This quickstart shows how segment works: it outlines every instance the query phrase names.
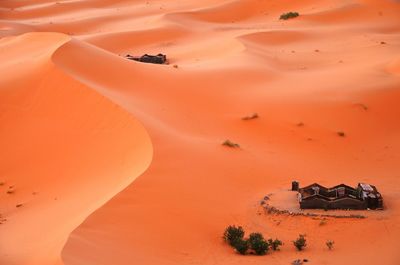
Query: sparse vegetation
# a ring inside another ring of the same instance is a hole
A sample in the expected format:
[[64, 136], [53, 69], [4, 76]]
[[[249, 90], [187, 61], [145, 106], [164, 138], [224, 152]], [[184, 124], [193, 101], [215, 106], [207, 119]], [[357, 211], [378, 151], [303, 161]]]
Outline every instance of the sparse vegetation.
[[283, 242], [278, 239], [273, 240], [271, 237], [269, 240], [268, 238], [268, 242], [270, 247], [273, 251], [277, 251], [280, 250], [280, 246], [284, 245], [283, 244]]
[[242, 227], [240, 226], [237, 227], [233, 225], [233, 226], [231, 225], [226, 228], [224, 233], [223, 236], [224, 241], [233, 246], [234, 243], [239, 240], [243, 240], [244, 235], [245, 233]]
[[286, 20], [300, 16], [299, 15], [299, 13], [297, 12], [287, 12], [289, 13], [285, 13], [280, 16], [281, 21], [282, 20]]
[[319, 225], [322, 226], [327, 224], [327, 222], [326, 218], [324, 218], [320, 221]]
[[295, 260], [292, 262], [292, 265], [302, 265], [303, 263], [303, 261], [299, 259]]
[[250, 120], [259, 118], [259, 115], [256, 113], [251, 114], [253, 115], [246, 116], [241, 119], [243, 120]]
[[338, 136], [343, 137], [347, 136], [346, 135], [343, 131], [339, 131], [337, 132]]
[[329, 250], [332, 250], [334, 246], [335, 242], [331, 240], [327, 240], [326, 242], [326, 246], [327, 246]]
[[225, 230], [223, 236], [224, 241], [234, 248], [238, 253], [244, 255], [249, 252], [250, 253], [258, 255], [266, 255], [271, 246], [273, 250], [278, 250], [282, 243], [280, 240], [276, 239], [274, 240], [270, 239], [267, 241], [261, 233], [251, 233], [248, 238], [244, 238], [245, 232], [241, 226], [229, 225]]
[[296, 250], [302, 251], [307, 245], [306, 239], [304, 234], [300, 234], [298, 238], [294, 241], [293, 242], [294, 246], [298, 249]]
[[249, 248], [249, 245], [247, 240], [243, 239], [238, 239], [233, 242], [232, 246], [239, 254], [244, 255], [246, 254]]
[[368, 110], [368, 106], [362, 103], [358, 103], [354, 105], [361, 107], [363, 110], [367, 111]]
[[268, 242], [266, 241], [261, 233], [251, 233], [248, 240], [249, 248], [253, 250], [254, 250], [255, 254], [258, 255], [264, 255], [268, 252], [269, 246]]
[[222, 144], [222, 145], [227, 146], [231, 148], [240, 148], [240, 145], [231, 141], [228, 139], [229, 140], [225, 140]]

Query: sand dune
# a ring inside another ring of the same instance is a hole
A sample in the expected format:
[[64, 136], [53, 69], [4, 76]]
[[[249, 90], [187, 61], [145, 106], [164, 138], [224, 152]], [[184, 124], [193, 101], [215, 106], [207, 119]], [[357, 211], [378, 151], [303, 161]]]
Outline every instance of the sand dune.
[[[1, 84], [1, 146], [3, 151], [1, 155], [2, 202], [1, 213], [8, 219], [3, 225], [1, 244], [2, 254], [0, 259], [2, 264], [54, 264], [69, 234], [92, 212], [113, 196], [144, 171], [150, 163], [152, 155], [152, 146], [146, 131], [133, 117], [89, 88], [75, 81], [54, 67], [50, 60], [53, 51], [70, 39], [66, 35], [52, 33], [30, 33], [16, 37], [5, 38], [1, 40], [2, 56], [8, 63], [2, 65], [2, 72], [7, 73]], [[26, 48], [30, 51], [29, 55], [25, 53]], [[12, 195], [6, 192], [12, 190]], [[16, 208], [19, 203], [23, 206]]]
[[[329, 0], [279, 1], [248, 0], [164, 1], [159, 0], [13, 1], [5, 0], [0, 3], [0, 111], [0, 183], [0, 213], [3, 220], [0, 226], [0, 263], [15, 265], [41, 265], [210, 264], [289, 264], [296, 258], [308, 258], [312, 264], [331, 265], [341, 263], [399, 265], [398, 242], [400, 234], [399, 167], [400, 131], [399, 83], [400, 5], [397, 1], [359, 0], [333, 1]], [[288, 188], [293, 178], [305, 185], [316, 181], [328, 186], [343, 183], [369, 182], [377, 185], [384, 197], [386, 210], [364, 219], [328, 219], [326, 225], [307, 217], [264, 214], [258, 205], [266, 194]], [[261, 257], [238, 255], [221, 240], [221, 233], [228, 224], [243, 225], [246, 231], [259, 231], [270, 237], [278, 237], [285, 242], [282, 251]], [[124, 54], [160, 53], [168, 54], [170, 65], [143, 64], [125, 59]], [[310, 244], [304, 252], [296, 252], [291, 242], [299, 233], [306, 233]], [[286, 21], [278, 20], [281, 13], [298, 10], [300, 17]], [[240, 144], [240, 149], [231, 149], [220, 144], [227, 139]], [[324, 245], [328, 238], [336, 241], [335, 249], [329, 252]], [[259, 119], [244, 121], [242, 117], [258, 112]]]

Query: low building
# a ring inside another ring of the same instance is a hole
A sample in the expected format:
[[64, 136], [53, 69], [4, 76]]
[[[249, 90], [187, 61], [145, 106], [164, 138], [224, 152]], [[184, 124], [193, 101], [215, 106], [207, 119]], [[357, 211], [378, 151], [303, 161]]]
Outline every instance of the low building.
[[127, 59], [145, 63], [161, 64], [165, 64], [168, 62], [167, 59], [166, 55], [162, 54], [152, 55], [144, 54], [144, 55], [139, 57], [137, 56], [133, 56], [128, 54], [128, 55], [125, 56]]
[[355, 210], [374, 209], [383, 209], [383, 198], [375, 186], [369, 184], [361, 183], [355, 188], [342, 184], [329, 188], [327, 188], [317, 183], [301, 188], [299, 188], [298, 182], [292, 182], [292, 190], [298, 188], [298, 199], [301, 209], [351, 209]]

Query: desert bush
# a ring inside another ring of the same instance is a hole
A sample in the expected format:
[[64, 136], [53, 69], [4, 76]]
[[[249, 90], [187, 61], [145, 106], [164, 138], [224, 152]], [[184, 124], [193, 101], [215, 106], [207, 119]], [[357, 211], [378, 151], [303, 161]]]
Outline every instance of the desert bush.
[[245, 255], [247, 252], [249, 248], [249, 244], [247, 240], [240, 238], [238, 238], [233, 241], [232, 241], [231, 245], [236, 251], [242, 255]]
[[324, 218], [320, 221], [319, 225], [322, 226], [326, 225], [327, 223], [327, 222], [326, 218]]
[[279, 248], [283, 245], [283, 242], [278, 239], [273, 240], [271, 237], [269, 240], [268, 238], [268, 242], [271, 249], [275, 251], [280, 250]]
[[250, 120], [259, 118], [259, 115], [257, 113], [253, 113], [253, 114], [248, 116], [242, 117], [242, 120]]
[[289, 13], [285, 13], [280, 16], [280, 18], [281, 20], [285, 20], [297, 17], [299, 16], [299, 13], [297, 12], [287, 12]]
[[266, 241], [261, 233], [250, 233], [248, 241], [250, 249], [254, 250], [254, 252], [258, 255], [264, 255], [268, 252], [269, 246], [268, 242]]
[[240, 148], [240, 145], [229, 140], [225, 140], [222, 144], [222, 145], [227, 146], [233, 148]]
[[327, 246], [329, 250], [332, 250], [334, 246], [334, 244], [335, 242], [331, 240], [327, 240], [326, 242], [326, 246]]
[[291, 264], [294, 265], [302, 265], [303, 263], [303, 261], [299, 259], [294, 260]]
[[343, 131], [339, 131], [337, 132], [338, 136], [343, 137], [347, 136], [346, 135]]
[[304, 249], [307, 245], [305, 235], [300, 234], [298, 238], [294, 241], [293, 242], [294, 246], [300, 251]]
[[223, 236], [224, 241], [233, 246], [234, 243], [239, 240], [243, 240], [244, 235], [245, 233], [242, 227], [240, 226], [237, 227], [233, 225], [229, 225], [225, 230]]

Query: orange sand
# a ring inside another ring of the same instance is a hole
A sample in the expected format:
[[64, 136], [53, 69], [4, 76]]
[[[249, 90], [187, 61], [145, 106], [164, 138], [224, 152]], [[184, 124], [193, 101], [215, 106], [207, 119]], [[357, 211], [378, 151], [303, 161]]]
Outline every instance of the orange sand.
[[[219, 0], [190, 1], [132, 0], [53, 1], [47, 0], [2, 0], [0, 4], [0, 180], [0, 265], [71, 265], [246, 264], [289, 264], [296, 258], [308, 258], [311, 264], [400, 265], [399, 243], [400, 231], [400, 122], [400, 2], [392, 0], [315, 1]], [[320, 221], [305, 217], [266, 215], [260, 211], [259, 202], [268, 193], [288, 187], [294, 178], [304, 185], [317, 181], [328, 186], [340, 183], [370, 182], [378, 187], [384, 197], [386, 209], [381, 217], [362, 219], [328, 219], [326, 225], [320, 226]], [[262, 257], [238, 255], [220, 239], [224, 228], [230, 224], [243, 225], [247, 232], [258, 231], [285, 241], [282, 251]], [[126, 60], [120, 54], [167, 53], [171, 65], [143, 64]], [[300, 233], [306, 233], [310, 244], [304, 252], [297, 252], [290, 242]], [[299, 18], [283, 21], [277, 18], [286, 11], [299, 11]], [[230, 149], [220, 144], [227, 139], [240, 143], [241, 149]], [[327, 238], [336, 241], [335, 249], [329, 252], [324, 245]], [[259, 119], [244, 121], [240, 119], [255, 112], [259, 114]], [[338, 137], [337, 131], [344, 131], [347, 137]]]

